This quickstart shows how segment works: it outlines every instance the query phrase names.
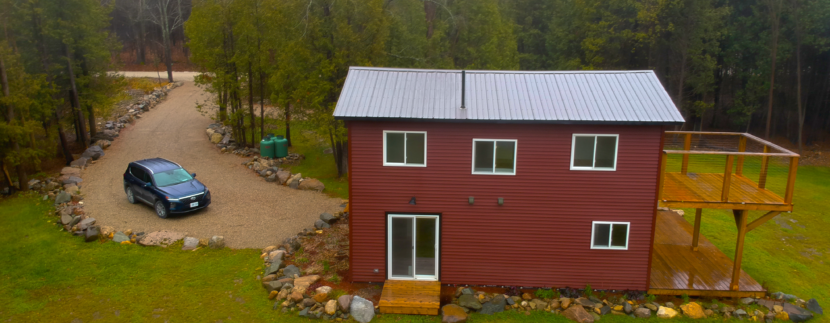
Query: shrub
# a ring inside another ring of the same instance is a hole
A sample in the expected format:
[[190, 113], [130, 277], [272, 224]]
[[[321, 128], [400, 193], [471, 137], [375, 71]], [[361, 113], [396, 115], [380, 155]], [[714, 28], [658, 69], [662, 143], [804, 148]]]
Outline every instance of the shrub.
[[590, 284], [587, 284], [584, 290], [584, 295], [587, 297], [592, 297], [593, 295], [593, 291]]
[[537, 289], [534, 294], [539, 298], [548, 299], [554, 298], [554, 294], [555, 294], [553, 289]]

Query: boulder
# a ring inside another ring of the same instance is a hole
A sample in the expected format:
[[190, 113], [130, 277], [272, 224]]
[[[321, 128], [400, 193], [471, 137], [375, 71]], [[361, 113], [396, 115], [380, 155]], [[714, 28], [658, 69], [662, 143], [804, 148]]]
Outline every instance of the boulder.
[[686, 304], [680, 306], [680, 307], [684, 314], [693, 319], [701, 319], [706, 317], [702, 307], [697, 302], [691, 302]]
[[293, 279], [296, 274], [298, 276], [302, 274], [299, 268], [292, 264], [285, 267], [283, 271], [284, 276], [288, 277]]
[[745, 298], [741, 298], [740, 300], [741, 304], [746, 305], [750, 305], [754, 303], [756, 299], [747, 297]]
[[212, 237], [211, 237], [208, 243], [209, 248], [216, 249], [223, 249], [225, 246], [224, 236], [214, 236]]
[[71, 215], [65, 214], [64, 214], [60, 216], [60, 218], [61, 224], [66, 225], [68, 225], [72, 220], [73, 219]]
[[194, 237], [185, 237], [184, 239], [184, 243], [182, 249], [183, 250], [191, 250], [196, 249], [199, 245], [199, 239]]
[[[804, 322], [812, 318], [813, 315], [808, 311], [798, 307], [789, 303], [784, 303], [783, 307], [783, 311], [787, 313], [789, 318], [792, 322]], [[785, 297], [786, 300], [786, 294]]]
[[84, 157], [80, 157], [80, 158], [73, 160], [75, 161], [70, 162], [70, 166], [85, 167], [89, 165], [90, 158]]
[[442, 323], [451, 323], [466, 322], [467, 318], [467, 314], [463, 308], [457, 305], [453, 304], [450, 304], [443, 306], [441, 310], [442, 314]]
[[583, 306], [571, 306], [562, 313], [566, 318], [576, 322], [583, 323], [593, 323], [595, 318], [585, 310]]
[[80, 176], [81, 172], [80, 168], [72, 167], [65, 167], [60, 171], [61, 175], [76, 176]]
[[575, 303], [584, 307], [592, 308], [593, 307], [596, 305], [595, 302], [583, 297], [582, 297], [575, 299]]
[[301, 293], [305, 293], [308, 287], [312, 284], [316, 282], [320, 279], [320, 275], [309, 275], [294, 279], [294, 291], [298, 291]]
[[332, 287], [328, 286], [321, 286], [316, 289], [315, 292], [319, 294], [319, 293], [326, 294], [330, 293], [332, 291]]
[[218, 133], [214, 133], [210, 135], [210, 142], [214, 144], [217, 144], [221, 142], [224, 136]]
[[544, 309], [548, 304], [548, 303], [540, 299], [532, 299], [530, 302], [531, 308], [536, 309]]
[[304, 298], [301, 303], [304, 307], [312, 307], [317, 303], [314, 299], [310, 298]]
[[299, 181], [302, 177], [302, 175], [301, 173], [297, 173], [292, 176], [286, 181], [286, 185], [290, 186], [294, 185], [295, 186], [291, 188], [297, 188], [299, 185]]
[[113, 238], [112, 240], [115, 242], [120, 243], [124, 241], [128, 241], [130, 240], [128, 236], [122, 232], [119, 231], [119, 232], [114, 233]]
[[568, 309], [572, 301], [570, 298], [560, 298], [559, 300], [561, 308], [564, 309]]
[[275, 274], [281, 269], [286, 266], [285, 265], [281, 259], [280, 260], [274, 259], [275, 261], [271, 262], [271, 264], [266, 270], [264, 274], [266, 275], [270, 275]]
[[317, 220], [314, 225], [316, 229], [326, 229], [331, 227], [329, 224], [322, 220]]
[[812, 298], [806, 302], [805, 306], [806, 308], [814, 313], [819, 314], [823, 314], [823, 309], [819, 304], [816, 299]]
[[79, 222], [78, 225], [79, 230], [85, 230], [91, 226], [96, 222], [96, 219], [94, 218], [88, 218]]
[[277, 176], [276, 174], [272, 174], [266, 177], [265, 178], [266, 182], [276, 182], [277, 180]]
[[330, 224], [336, 220], [336, 217], [329, 213], [323, 213], [321, 214], [320, 215], [320, 220]]
[[106, 149], [111, 146], [112, 142], [108, 140], [99, 140], [95, 142], [95, 144], [103, 149]]
[[341, 295], [337, 300], [339, 307], [340, 311], [346, 313], [348, 313], [350, 309], [350, 304], [352, 300], [353, 296], [351, 295]]
[[76, 195], [80, 193], [80, 190], [76, 184], [67, 184], [65, 185], [64, 186], [64, 191], [70, 194], [71, 195]]
[[91, 146], [85, 150], [82, 154], [81, 157], [85, 157], [90, 158], [93, 160], [97, 160], [105, 155], [105, 154], [102, 147], [98, 146]]
[[278, 279], [277, 275], [275, 274], [270, 274], [272, 275], [267, 275], [262, 278], [261, 281], [263, 283], [273, 281], [277, 281]]
[[303, 293], [296, 291], [294, 291], [289, 294], [288, 299], [296, 303], [302, 302], [301, 301], [304, 299], [303, 294]]
[[350, 304], [350, 315], [357, 321], [363, 323], [367, 323], [371, 321], [374, 317], [375, 313], [374, 306], [372, 302], [363, 298], [359, 296], [354, 296]]
[[290, 172], [285, 170], [281, 170], [277, 172], [276, 175], [279, 181], [279, 184], [285, 184], [291, 176]]
[[[271, 293], [275, 291], [278, 293], [281, 289], [282, 285], [283, 284], [277, 281], [270, 281], [268, 282], [263, 282], [262, 285], [269, 293]], [[276, 296], [277, 294], [275, 294], [275, 298]]]
[[269, 253], [268, 252], [267, 260], [265, 261], [272, 262], [279, 261], [283, 260], [285, 254], [285, 250], [274, 250]]
[[662, 306], [658, 308], [657, 315], [660, 318], [667, 319], [671, 319], [677, 316], [677, 311], [673, 309], [663, 306]]
[[62, 191], [58, 193], [55, 200], [55, 204], [60, 204], [69, 202], [72, 199], [71, 194], [68, 193], [64, 191]]
[[145, 246], [152, 246], [169, 245], [179, 240], [182, 240], [186, 234], [177, 232], [165, 230], [160, 230], [162, 231], [157, 231], [141, 236], [141, 238], [137, 238], [138, 244]]
[[67, 184], [74, 184], [76, 185], [82, 182], [83, 181], [80, 177], [74, 176], [67, 176], [65, 175], [60, 177], [62, 184], [66, 185]]
[[318, 293], [313, 296], [313, 301], [317, 302], [318, 303], [323, 303], [327, 301], [328, 299], [328, 294], [326, 293]]
[[337, 309], [337, 304], [338, 304], [336, 300], [330, 300], [325, 304], [324, 309], [327, 315], [333, 315], [336, 313]]
[[488, 302], [483, 303], [481, 308], [480, 313], [489, 315], [501, 312], [503, 311], [506, 304], [506, 300], [503, 295], [499, 294], [501, 295], [496, 295], [493, 299]]
[[634, 312], [634, 316], [638, 318], [649, 318], [651, 315], [651, 310], [650, 310], [647, 308], [641, 308], [643, 307], [635, 309]]
[[477, 311], [481, 309], [482, 309], [482, 305], [475, 296], [468, 294], [463, 294], [465, 295], [461, 295], [458, 299], [458, 305], [469, 309]]
[[316, 179], [310, 178], [312, 179], [306, 179], [299, 183], [299, 189], [304, 190], [311, 190], [319, 192], [321, 192], [325, 189], [325, 185], [323, 183]]
[[90, 242], [98, 240], [100, 237], [100, 232], [99, 227], [95, 226], [89, 226], [84, 232], [85, 242]]
[[623, 311], [627, 314], [629, 314], [633, 312], [633, 308], [631, 304], [627, 301], [623, 303]]

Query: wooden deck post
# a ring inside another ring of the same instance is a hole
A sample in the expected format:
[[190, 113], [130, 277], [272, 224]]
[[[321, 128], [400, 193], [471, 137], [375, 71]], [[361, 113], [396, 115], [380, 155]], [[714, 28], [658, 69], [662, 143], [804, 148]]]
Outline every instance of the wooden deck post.
[[[758, 183], [758, 187], [762, 189], [765, 188], [766, 181], [768, 168], [769, 158], [769, 156], [763, 156], [761, 160], [761, 166], [759, 179]], [[770, 148], [766, 145], [764, 145], [763, 152], [765, 153], [769, 153]]]
[[790, 160], [788, 178], [785, 195], [785, 204], [791, 204], [793, 197], [793, 193], [797, 172], [798, 163], [799, 161], [799, 157], [791, 157]]
[[740, 214], [736, 214], [736, 222], [738, 225], [738, 234], [735, 252], [736, 252], [733, 265], [733, 273], [730, 288], [734, 291], [739, 291], [739, 282], [741, 270], [742, 254], [743, 253], [744, 241], [747, 230], [747, 224], [748, 210], [736, 210]]
[[734, 155], [727, 155], [726, 165], [725, 168], [723, 180], [722, 197], [721, 202], [727, 202], [728, 200], [731, 183], [732, 169], [734, 161]]
[[665, 182], [666, 167], [668, 156], [665, 150], [661, 155], [661, 162], [660, 160], [661, 165], [660, 172], [658, 178], [658, 188], [657, 195], [658, 207], [662, 200], [663, 190], [664, 180]]
[[[687, 174], [689, 159], [689, 154], [683, 154], [682, 164], [681, 169], [681, 174], [685, 175]], [[684, 150], [688, 151], [691, 150], [691, 133], [687, 133], [685, 136], [684, 145]]]
[[698, 247], [700, 232], [700, 226], [702, 214], [702, 209], [700, 208], [696, 208], [695, 218], [694, 231], [693, 235], [692, 248], [693, 251], [698, 251]]
[[[737, 162], [735, 174], [738, 175], [742, 175], [744, 161], [745, 157], [741, 155], [737, 157]], [[739, 140], [739, 144], [738, 151], [741, 152], [745, 152], [746, 150], [747, 139], [745, 136], [741, 136]]]

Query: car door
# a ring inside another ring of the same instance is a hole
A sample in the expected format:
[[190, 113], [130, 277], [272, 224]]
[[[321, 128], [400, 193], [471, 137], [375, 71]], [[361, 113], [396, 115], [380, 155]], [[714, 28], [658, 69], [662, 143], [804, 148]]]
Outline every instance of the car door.
[[150, 176], [147, 171], [140, 167], [132, 166], [131, 169], [131, 173], [135, 178], [135, 185], [133, 185], [134, 194], [141, 200], [150, 203], [152, 202], [149, 191], [145, 186], [148, 182]]

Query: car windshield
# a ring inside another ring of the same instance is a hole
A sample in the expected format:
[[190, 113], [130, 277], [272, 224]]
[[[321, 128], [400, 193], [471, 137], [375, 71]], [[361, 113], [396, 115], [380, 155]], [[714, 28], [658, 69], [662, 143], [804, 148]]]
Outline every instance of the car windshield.
[[153, 175], [157, 187], [162, 187], [169, 186], [189, 181], [193, 179], [193, 177], [183, 169], [179, 168], [180, 169], [175, 169], [157, 173]]

